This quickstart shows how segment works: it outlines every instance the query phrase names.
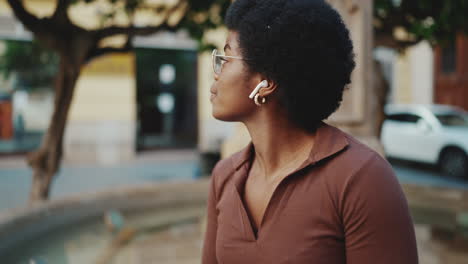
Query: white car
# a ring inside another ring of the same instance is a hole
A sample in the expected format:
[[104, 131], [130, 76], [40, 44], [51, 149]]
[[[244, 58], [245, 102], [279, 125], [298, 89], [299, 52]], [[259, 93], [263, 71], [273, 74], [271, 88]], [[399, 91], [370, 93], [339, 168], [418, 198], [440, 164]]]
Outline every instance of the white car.
[[385, 151], [386, 156], [396, 158], [420, 162], [433, 164], [438, 166], [443, 174], [446, 175], [468, 179], [468, 112], [458, 108], [445, 105], [433, 105], [387, 105], [385, 109], [387, 117], [383, 124], [381, 138]]

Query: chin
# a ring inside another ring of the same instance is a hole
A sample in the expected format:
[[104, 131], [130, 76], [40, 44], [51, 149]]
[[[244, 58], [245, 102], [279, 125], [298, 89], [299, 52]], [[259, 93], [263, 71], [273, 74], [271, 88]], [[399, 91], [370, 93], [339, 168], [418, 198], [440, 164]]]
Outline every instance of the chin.
[[218, 120], [222, 121], [231, 122], [236, 121], [240, 121], [234, 113], [230, 113], [226, 111], [222, 111], [221, 109], [217, 109], [214, 107], [213, 106], [212, 115], [213, 117]]
[[216, 111], [213, 111], [212, 114], [213, 117], [218, 120], [223, 121], [231, 121], [229, 117], [230, 116], [227, 116], [223, 114]]

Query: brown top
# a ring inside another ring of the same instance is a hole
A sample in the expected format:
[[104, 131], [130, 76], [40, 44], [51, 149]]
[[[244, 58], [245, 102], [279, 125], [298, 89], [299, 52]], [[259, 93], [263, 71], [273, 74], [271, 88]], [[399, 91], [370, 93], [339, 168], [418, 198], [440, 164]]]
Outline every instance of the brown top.
[[297, 264], [368, 264], [417, 264], [418, 260], [414, 229], [405, 197], [389, 163], [378, 154], [349, 135], [335, 127], [323, 123], [317, 131], [314, 145], [307, 160], [296, 170], [283, 179], [274, 191], [265, 211], [261, 226], [256, 235], [242, 200], [246, 180], [253, 157], [254, 148], [251, 142], [246, 148], [230, 157], [219, 162], [213, 171], [208, 199], [207, 218], [207, 229], [204, 242], [202, 264], [222, 263], [229, 264], [259, 263], [272, 264], [292, 263]]

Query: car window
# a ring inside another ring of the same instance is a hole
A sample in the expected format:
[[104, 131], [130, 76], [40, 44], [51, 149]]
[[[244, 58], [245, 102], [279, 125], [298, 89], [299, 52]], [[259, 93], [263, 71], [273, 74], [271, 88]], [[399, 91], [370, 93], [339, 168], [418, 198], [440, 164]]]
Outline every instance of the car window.
[[435, 115], [442, 125], [447, 126], [457, 126], [468, 127], [468, 115], [456, 112], [450, 112], [452, 113], [435, 114]]
[[394, 114], [388, 115], [387, 119], [389, 120], [401, 122], [410, 123], [417, 123], [418, 120], [422, 118], [421, 117], [417, 115], [406, 113], [401, 113], [399, 114]]

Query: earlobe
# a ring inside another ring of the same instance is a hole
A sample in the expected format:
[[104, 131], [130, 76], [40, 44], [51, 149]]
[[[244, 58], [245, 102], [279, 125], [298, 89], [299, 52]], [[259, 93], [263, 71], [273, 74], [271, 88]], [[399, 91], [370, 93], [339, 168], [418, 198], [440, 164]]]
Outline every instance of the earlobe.
[[259, 102], [259, 99], [260, 93], [257, 93], [254, 98], [254, 101], [257, 106], [263, 106], [261, 105], [266, 103], [266, 99], [264, 96], [261, 100], [261, 102]]

